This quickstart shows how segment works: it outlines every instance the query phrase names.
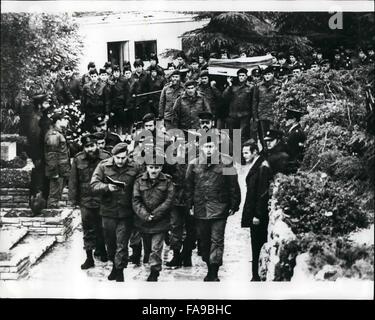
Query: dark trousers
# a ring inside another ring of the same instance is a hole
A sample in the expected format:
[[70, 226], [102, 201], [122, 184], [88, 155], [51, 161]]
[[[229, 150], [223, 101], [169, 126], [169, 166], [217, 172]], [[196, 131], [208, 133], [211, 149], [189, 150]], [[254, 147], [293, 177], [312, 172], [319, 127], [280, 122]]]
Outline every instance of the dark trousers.
[[147, 251], [150, 252], [149, 262], [151, 269], [152, 269], [156, 271], [161, 271], [162, 269], [162, 254], [165, 235], [164, 231], [163, 233], [159, 233], [151, 234], [142, 233], [143, 242], [144, 246], [145, 252]]
[[[133, 250], [132, 255], [136, 257], [140, 257], [142, 252], [142, 238], [141, 234], [137, 228], [135, 227], [134, 227], [131, 234], [129, 241], [129, 245]], [[147, 254], [146, 250], [145, 252], [145, 256]]]
[[49, 178], [49, 194], [47, 202], [47, 207], [56, 206], [58, 205], [62, 197], [63, 189], [65, 184], [65, 180], [67, 180], [63, 177], [58, 177], [56, 178]]
[[202, 260], [207, 263], [222, 266], [224, 247], [224, 240], [225, 228], [227, 219], [225, 218], [223, 219], [214, 219], [210, 220], [196, 219], [196, 225], [200, 248], [202, 255]]
[[267, 235], [268, 221], [266, 224], [254, 225], [251, 226], [250, 231], [251, 240], [252, 254], [252, 273], [253, 277], [259, 277], [258, 270], [260, 252], [263, 245], [263, 244], [267, 242]]
[[92, 250], [97, 249], [101, 251], [105, 251], [105, 245], [102, 224], [102, 218], [100, 214], [100, 208], [89, 208], [82, 206], [80, 207], [81, 213], [83, 234], [84, 248], [86, 250]]
[[133, 226], [133, 222], [132, 219], [118, 218], [114, 218], [102, 216], [102, 224], [104, 233], [104, 237], [107, 249], [108, 259], [112, 261], [117, 269], [127, 268], [128, 258], [128, 245]]
[[[182, 246], [183, 246], [185, 250], [192, 250], [196, 241], [195, 218], [189, 214], [189, 208], [182, 206], [175, 206], [171, 212], [170, 242], [170, 246], [172, 250], [181, 250]], [[185, 230], [185, 240], [184, 237], [184, 228]]]
[[246, 116], [242, 117], [228, 117], [226, 120], [227, 125], [230, 130], [230, 136], [233, 142], [233, 129], [240, 129], [241, 131], [241, 141], [245, 141], [249, 139], [250, 137], [250, 116]]
[[264, 137], [267, 131], [269, 131], [271, 127], [271, 121], [267, 120], [259, 120], [257, 131], [258, 131], [258, 137], [262, 146], [265, 150], [267, 150], [266, 141], [265, 143]]

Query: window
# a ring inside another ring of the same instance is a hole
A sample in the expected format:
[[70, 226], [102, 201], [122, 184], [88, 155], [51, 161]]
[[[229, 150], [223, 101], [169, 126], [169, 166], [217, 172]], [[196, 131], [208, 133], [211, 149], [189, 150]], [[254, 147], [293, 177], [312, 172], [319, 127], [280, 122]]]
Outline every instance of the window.
[[157, 53], [157, 42], [156, 40], [152, 40], [150, 41], [143, 41], [135, 42], [135, 59], [141, 59], [144, 61], [149, 61], [150, 59], [150, 55], [153, 53]]
[[123, 68], [123, 63], [126, 59], [127, 62], [129, 59], [129, 45], [128, 41], [123, 41], [121, 42], [108, 42], [107, 45], [107, 54], [108, 60], [106, 61], [110, 61], [113, 65], [119, 65], [121, 71]]

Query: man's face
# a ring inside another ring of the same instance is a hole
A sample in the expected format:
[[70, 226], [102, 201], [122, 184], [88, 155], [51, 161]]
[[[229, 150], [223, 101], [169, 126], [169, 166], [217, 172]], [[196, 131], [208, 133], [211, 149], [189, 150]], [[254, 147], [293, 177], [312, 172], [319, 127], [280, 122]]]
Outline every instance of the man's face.
[[277, 61], [280, 62], [278, 63], [282, 65], [286, 63], [286, 59], [285, 58], [281, 58]]
[[327, 62], [327, 64], [324, 64], [322, 67], [322, 71], [324, 72], [328, 72], [330, 70], [330, 66]]
[[322, 53], [318, 53], [317, 55], [317, 59], [320, 59], [318, 60], [322, 59]]
[[259, 76], [252, 76], [254, 82], [259, 82], [260, 78]]
[[290, 58], [291, 63], [294, 63], [296, 60], [295, 56], [291, 55], [290, 54], [289, 60]]
[[266, 140], [267, 148], [270, 150], [274, 148], [278, 142], [278, 139], [274, 139], [272, 140]]
[[117, 167], [122, 168], [125, 164], [128, 158], [128, 154], [127, 151], [125, 151], [113, 156], [115, 164]]
[[152, 133], [155, 129], [155, 123], [152, 119], [151, 121], [145, 122], [144, 125], [144, 129], [147, 130], [151, 131]]
[[221, 53], [221, 59], [228, 59], [228, 54], [226, 53]]
[[294, 69], [293, 72], [293, 76], [297, 77], [298, 76], [301, 74], [301, 69]]
[[107, 123], [105, 122], [101, 122], [103, 123], [100, 123], [94, 126], [95, 131], [98, 132], [103, 132], [107, 131]]
[[340, 54], [335, 54], [334, 59], [336, 60], [340, 60], [341, 57]]
[[368, 51], [368, 55], [373, 56], [375, 54], [374, 49], [373, 51], [372, 49]]
[[88, 154], [89, 156], [93, 156], [98, 150], [98, 147], [96, 143], [90, 143], [85, 146], [84, 147], [84, 152]]
[[216, 146], [214, 142], [208, 142], [210, 143], [205, 143], [202, 148], [202, 150], [204, 154], [207, 158], [209, 158], [213, 155], [216, 150]]
[[108, 78], [108, 74], [106, 73], [101, 73], [100, 76], [101, 81], [105, 82], [105, 80], [106, 82]]
[[203, 64], [205, 61], [204, 57], [200, 56], [198, 58], [199, 64]]
[[314, 72], [318, 72], [319, 70], [319, 65], [315, 64], [314, 63], [311, 67], [311, 70]]
[[136, 67], [136, 72], [139, 74], [142, 72], [143, 68], [141, 65]]
[[171, 81], [173, 85], [174, 85], [180, 82], [180, 75], [174, 75], [171, 77]]
[[245, 52], [242, 52], [240, 55], [240, 57], [247, 57]]
[[69, 78], [73, 75], [73, 71], [71, 70], [65, 70], [65, 77], [67, 78]]
[[109, 75], [111, 75], [113, 71], [112, 68], [113, 67], [110, 67], [106, 68], [106, 73]]
[[198, 70], [199, 66], [198, 62], [193, 62], [191, 65], [192, 69], [194, 70]]
[[243, 157], [246, 163], [250, 163], [254, 159], [257, 154], [256, 150], [253, 151], [253, 154], [250, 150], [250, 146], [245, 146], [244, 148], [243, 146], [242, 153]]
[[177, 59], [178, 65], [180, 65], [184, 64], [185, 61], [184, 60], [182, 57], [178, 57]]
[[313, 52], [312, 55], [313, 58], [316, 58], [317, 56], [317, 52]]
[[120, 76], [120, 71], [118, 70], [114, 71], [113, 74], [114, 78], [118, 79]]
[[146, 166], [146, 169], [151, 180], [152, 179], [156, 179], [159, 175], [162, 170], [162, 165], [156, 164], [151, 164]]
[[273, 73], [269, 72], [269, 73], [264, 74], [264, 77], [265, 81], [269, 81], [273, 79], [274, 76]]
[[213, 121], [209, 119], [202, 119], [198, 120], [200, 121], [200, 128], [206, 131], [207, 131], [213, 127]]
[[100, 140], [97, 140], [97, 145], [98, 149], [102, 150], [104, 149], [106, 144], [104, 139]]
[[196, 87], [194, 85], [190, 85], [186, 87], [186, 91], [187, 95], [192, 96], [194, 96], [196, 92]]
[[201, 83], [205, 85], [207, 85], [209, 82], [209, 77], [205, 76], [203, 77], [201, 77]]
[[91, 80], [93, 83], [97, 83], [98, 81], [98, 75], [95, 73], [90, 75]]
[[244, 83], [247, 79], [247, 75], [244, 73], [240, 73], [239, 72], [238, 77], [240, 83]]
[[130, 79], [132, 75], [132, 72], [130, 70], [126, 70], [128, 71], [125, 71], [124, 75], [126, 79]]

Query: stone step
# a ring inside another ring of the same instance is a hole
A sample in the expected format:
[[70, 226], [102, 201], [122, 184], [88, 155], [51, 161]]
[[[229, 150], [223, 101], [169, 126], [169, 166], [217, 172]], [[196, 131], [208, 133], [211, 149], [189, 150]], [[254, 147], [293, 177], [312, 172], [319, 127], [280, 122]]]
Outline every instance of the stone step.
[[44, 235], [42, 236], [34, 234], [29, 234], [11, 250], [11, 254], [17, 257], [28, 256], [30, 261], [30, 265], [35, 264], [56, 242], [56, 237], [51, 235], [52, 236]]
[[24, 238], [28, 232], [27, 228], [13, 228], [10, 227], [6, 228], [0, 228], [0, 253], [5, 253], [9, 252], [12, 248]]

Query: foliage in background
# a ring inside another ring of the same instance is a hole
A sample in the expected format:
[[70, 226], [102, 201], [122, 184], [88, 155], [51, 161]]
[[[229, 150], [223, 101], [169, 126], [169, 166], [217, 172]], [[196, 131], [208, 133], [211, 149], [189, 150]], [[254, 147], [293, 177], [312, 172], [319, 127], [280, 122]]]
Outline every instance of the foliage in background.
[[25, 84], [26, 79], [33, 81], [36, 86], [42, 86], [52, 64], [61, 67], [68, 64], [75, 68], [78, 64], [83, 44], [78, 32], [78, 27], [68, 14], [55, 14], [9, 13], [5, 13], [1, 15], [1, 45], [2, 49], [1, 60], [1, 108], [10, 109], [14, 109], [15, 98], [19, 91]]

